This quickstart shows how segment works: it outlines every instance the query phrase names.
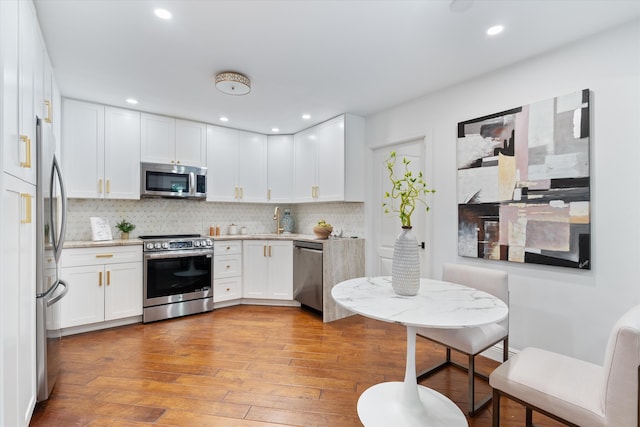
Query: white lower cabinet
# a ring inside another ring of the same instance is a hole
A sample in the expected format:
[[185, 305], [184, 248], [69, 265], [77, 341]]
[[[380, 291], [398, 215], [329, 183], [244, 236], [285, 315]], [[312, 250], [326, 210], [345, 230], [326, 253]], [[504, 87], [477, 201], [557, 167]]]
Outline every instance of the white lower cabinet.
[[241, 241], [214, 241], [214, 279], [213, 294], [214, 303], [238, 299], [242, 298], [242, 245]]
[[5, 173], [1, 173], [0, 180], [2, 199], [0, 206], [2, 221], [0, 229], [0, 311], [0, 426], [28, 426], [36, 401], [36, 360], [35, 295], [36, 291], [35, 264], [36, 255], [35, 232], [35, 186]]
[[292, 241], [270, 240], [244, 240], [243, 245], [243, 281], [242, 294], [243, 298], [293, 300], [293, 245]]
[[62, 256], [61, 276], [69, 285], [68, 295], [61, 300], [61, 327], [66, 328], [142, 315], [142, 300], [143, 296], [142, 281], [142, 246], [65, 249]]

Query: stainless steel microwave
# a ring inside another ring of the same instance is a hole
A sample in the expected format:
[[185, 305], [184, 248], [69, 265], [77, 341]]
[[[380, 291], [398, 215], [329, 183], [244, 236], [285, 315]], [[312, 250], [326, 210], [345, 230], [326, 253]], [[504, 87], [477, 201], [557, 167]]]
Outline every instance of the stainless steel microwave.
[[141, 197], [195, 198], [206, 198], [206, 179], [207, 167], [196, 167], [171, 164], [141, 163]]

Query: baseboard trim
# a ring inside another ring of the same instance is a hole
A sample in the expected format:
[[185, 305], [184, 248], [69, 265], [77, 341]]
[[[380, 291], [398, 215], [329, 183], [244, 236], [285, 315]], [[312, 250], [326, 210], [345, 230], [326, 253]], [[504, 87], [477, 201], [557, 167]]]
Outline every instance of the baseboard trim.
[[[498, 343], [481, 353], [481, 355], [488, 358], [499, 362], [503, 362], [503, 343]], [[517, 354], [517, 351], [510, 347], [508, 350], [509, 358]]]

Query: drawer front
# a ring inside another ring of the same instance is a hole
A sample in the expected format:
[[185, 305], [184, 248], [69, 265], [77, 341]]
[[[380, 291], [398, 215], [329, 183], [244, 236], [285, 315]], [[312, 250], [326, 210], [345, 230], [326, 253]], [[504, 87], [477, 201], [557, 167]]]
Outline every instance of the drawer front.
[[61, 261], [62, 267], [69, 267], [116, 263], [131, 262], [141, 262], [143, 258], [142, 255], [142, 246], [119, 246], [117, 247], [83, 248], [64, 249], [62, 254]]
[[241, 277], [233, 277], [231, 278], [227, 278], [214, 281], [214, 289], [213, 298], [214, 302], [226, 301], [241, 298]]
[[214, 255], [224, 255], [241, 254], [242, 250], [242, 245], [241, 241], [214, 241]]
[[222, 278], [226, 278], [230, 277], [241, 276], [242, 266], [241, 258], [242, 259], [240, 254], [236, 255], [222, 256], [214, 256], [214, 279]]

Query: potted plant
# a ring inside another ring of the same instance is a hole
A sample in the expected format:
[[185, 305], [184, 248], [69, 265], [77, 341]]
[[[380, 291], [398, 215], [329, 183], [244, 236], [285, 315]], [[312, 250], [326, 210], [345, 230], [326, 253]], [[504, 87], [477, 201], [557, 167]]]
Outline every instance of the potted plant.
[[384, 213], [394, 212], [398, 214], [402, 225], [402, 231], [396, 239], [394, 246], [394, 253], [392, 263], [392, 285], [395, 292], [400, 295], [416, 295], [420, 285], [420, 267], [418, 245], [416, 237], [412, 233], [411, 217], [417, 207], [421, 205], [429, 212], [429, 206], [424, 198], [430, 193], [436, 192], [428, 187], [421, 170], [415, 175], [409, 168], [411, 161], [406, 158], [402, 158], [402, 168], [400, 172], [394, 171], [398, 159], [395, 151], [392, 151], [387, 159], [384, 160], [392, 186], [391, 191], [386, 191], [383, 198], [391, 200], [383, 202]]
[[121, 233], [121, 239], [125, 240], [129, 238], [129, 233], [133, 230], [134, 230], [136, 226], [132, 223], [129, 222], [124, 219], [122, 219], [118, 224], [117, 222], [116, 227]]

